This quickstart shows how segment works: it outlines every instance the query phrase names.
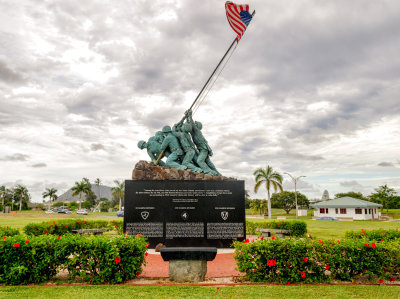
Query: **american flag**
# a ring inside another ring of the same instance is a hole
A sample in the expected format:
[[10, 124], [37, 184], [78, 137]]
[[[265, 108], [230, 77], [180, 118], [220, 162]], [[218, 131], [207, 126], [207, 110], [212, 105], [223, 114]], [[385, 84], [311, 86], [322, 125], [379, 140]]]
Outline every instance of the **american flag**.
[[252, 18], [251, 14], [249, 12], [249, 5], [238, 5], [228, 0], [225, 4], [227, 18], [229, 23], [231, 27], [238, 35], [236, 39], [237, 43], [240, 40]]

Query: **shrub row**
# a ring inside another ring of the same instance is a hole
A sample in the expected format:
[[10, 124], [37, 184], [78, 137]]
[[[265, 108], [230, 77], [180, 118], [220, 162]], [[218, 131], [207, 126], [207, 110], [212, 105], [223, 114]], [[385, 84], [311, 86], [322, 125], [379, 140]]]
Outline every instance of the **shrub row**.
[[21, 236], [8, 237], [0, 242], [0, 284], [16, 285], [34, 283], [42, 283], [49, 280], [60, 271], [67, 270], [72, 280], [87, 281], [93, 284], [106, 283], [120, 283], [134, 278], [142, 271], [141, 267], [144, 263], [144, 256], [147, 249], [146, 240], [142, 236], [132, 237], [122, 236], [111, 239], [103, 236], [88, 237], [75, 235], [56, 236], [46, 235], [28, 239]]
[[252, 243], [235, 241], [235, 257], [239, 271], [244, 272], [249, 280], [255, 282], [272, 282], [287, 283], [298, 282], [311, 283], [328, 281], [332, 279], [346, 281], [351, 281], [356, 277], [364, 276], [370, 279], [377, 279], [381, 282], [385, 279], [395, 280], [399, 279], [400, 263], [400, 243], [395, 241], [378, 243], [366, 243], [359, 240], [329, 241], [302, 239], [291, 240], [278, 238], [274, 240], [269, 239], [261, 240]]
[[385, 241], [396, 240], [400, 239], [400, 232], [398, 229], [384, 230], [386, 229], [371, 230], [365, 231], [367, 230], [362, 229], [359, 231], [347, 231], [345, 234], [345, 238], [348, 239], [362, 239], [368, 241]]
[[17, 229], [12, 228], [7, 226], [0, 226], [0, 238], [2, 238], [8, 236], [14, 236], [20, 234], [19, 230]]
[[298, 221], [295, 220], [291, 221], [278, 221], [262, 222], [264, 223], [258, 222], [246, 221], [246, 232], [247, 234], [251, 234], [253, 235], [257, 233], [256, 228], [260, 228], [283, 229], [292, 231], [292, 236], [300, 237], [305, 235], [307, 232], [307, 224], [303, 221]]
[[57, 235], [57, 236], [66, 234], [78, 229], [86, 229], [103, 228], [116, 229], [119, 234], [122, 234], [122, 230], [123, 222], [119, 221], [93, 220], [69, 219], [62, 220], [37, 223], [32, 223], [25, 226], [24, 230], [27, 235], [32, 236], [37, 236], [46, 234]]

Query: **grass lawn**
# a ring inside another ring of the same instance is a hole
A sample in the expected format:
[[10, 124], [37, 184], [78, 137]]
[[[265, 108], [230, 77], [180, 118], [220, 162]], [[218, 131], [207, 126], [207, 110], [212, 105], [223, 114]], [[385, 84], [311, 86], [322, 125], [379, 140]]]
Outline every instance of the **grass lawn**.
[[115, 285], [111, 286], [83, 286], [49, 287], [0, 287], [0, 298], [94, 298], [193, 298], [399, 298], [400, 294], [400, 287], [396, 286], [370, 286], [348, 285], [312, 286], [308, 285], [296, 286], [224, 286], [217, 287], [201, 286], [132, 286], [124, 285], [120, 286]]
[[[398, 222], [367, 221], [326, 221], [308, 220], [304, 220], [307, 224], [307, 229], [310, 234], [315, 238], [328, 239], [340, 239], [345, 236], [345, 232], [349, 230], [374, 229], [391, 229], [400, 228], [400, 223]], [[269, 221], [264, 219], [248, 219], [249, 221], [258, 222], [264, 222]]]
[[[0, 213], [0, 226], [9, 226], [13, 228], [21, 229], [25, 226], [30, 223], [39, 223], [45, 221], [55, 220], [62, 219], [69, 219], [73, 218], [78, 219], [107, 220], [123, 220], [122, 218], [116, 217], [115, 213], [111, 213], [113, 215], [109, 215], [110, 213], [93, 213], [88, 215], [66, 214], [60, 214], [56, 213], [50, 214], [46, 214], [43, 212], [21, 212], [23, 213], [11, 214], [6, 214]], [[113, 216], [115, 217], [109, 217]]]

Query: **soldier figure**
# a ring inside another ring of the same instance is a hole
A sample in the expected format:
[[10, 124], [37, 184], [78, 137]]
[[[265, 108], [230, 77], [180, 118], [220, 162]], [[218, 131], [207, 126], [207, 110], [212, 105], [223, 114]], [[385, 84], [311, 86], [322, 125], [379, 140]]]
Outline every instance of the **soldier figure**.
[[174, 135], [171, 130], [170, 126], [164, 126], [162, 130], [165, 136], [160, 149], [162, 153], [162, 151], [168, 149], [170, 150], [170, 153], [167, 159], [166, 164], [167, 166], [184, 170], [188, 167], [184, 165], [180, 165], [178, 162], [181, 157], [182, 157], [183, 153], [183, 151], [180, 146], [178, 140]]

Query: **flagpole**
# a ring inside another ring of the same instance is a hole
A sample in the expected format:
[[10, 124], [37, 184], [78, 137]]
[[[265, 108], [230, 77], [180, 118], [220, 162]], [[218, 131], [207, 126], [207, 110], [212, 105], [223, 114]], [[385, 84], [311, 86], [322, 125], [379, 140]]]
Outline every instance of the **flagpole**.
[[[236, 37], [222, 58], [219, 62], [218, 64], [205, 84], [194, 101], [190, 107], [188, 111], [190, 111], [193, 107], [206, 87], [210, 81], [225, 58], [235, 43], [236, 41]], [[252, 18], [255, 14], [255, 9], [252, 14]]]

